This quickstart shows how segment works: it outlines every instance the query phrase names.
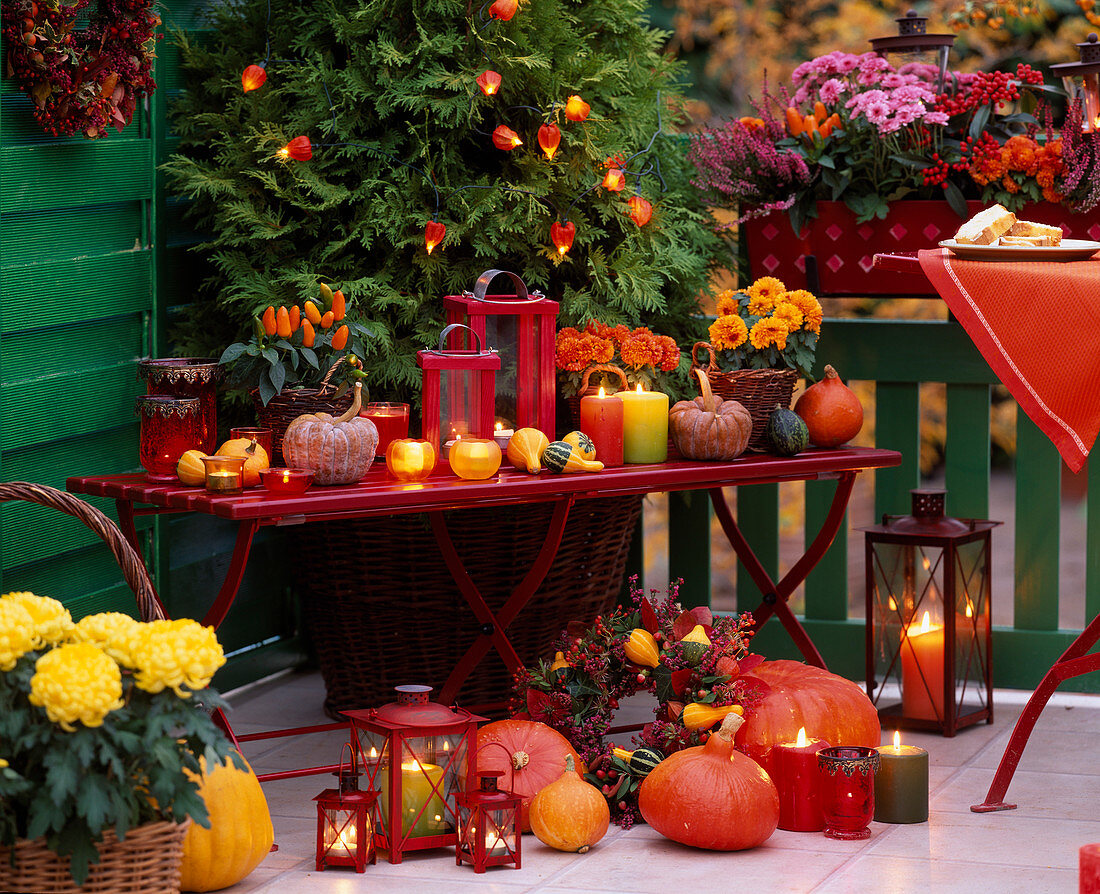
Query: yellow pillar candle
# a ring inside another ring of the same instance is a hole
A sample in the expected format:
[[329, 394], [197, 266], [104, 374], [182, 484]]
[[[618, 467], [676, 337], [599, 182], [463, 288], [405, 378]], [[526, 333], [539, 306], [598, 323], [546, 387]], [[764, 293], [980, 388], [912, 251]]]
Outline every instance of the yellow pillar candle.
[[656, 463], [665, 462], [667, 458], [669, 396], [660, 392], [645, 392], [639, 385], [636, 391], [622, 391], [615, 394], [623, 403], [623, 463]]
[[[420, 837], [445, 833], [448, 829], [447, 815], [442, 795], [446, 793], [443, 784], [443, 767], [414, 760], [401, 763], [402, 833], [405, 837]], [[389, 782], [387, 769], [383, 769], [379, 775], [381, 809], [384, 816], [388, 816], [389, 806]]]

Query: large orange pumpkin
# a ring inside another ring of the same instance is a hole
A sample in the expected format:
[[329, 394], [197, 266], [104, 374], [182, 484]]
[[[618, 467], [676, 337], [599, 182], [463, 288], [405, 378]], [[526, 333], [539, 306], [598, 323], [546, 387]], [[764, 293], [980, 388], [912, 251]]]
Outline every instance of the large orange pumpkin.
[[823, 378], [805, 390], [795, 403], [794, 410], [806, 423], [811, 443], [819, 447], [832, 448], [847, 443], [860, 432], [863, 422], [863, 408], [856, 394], [844, 384], [835, 369], [830, 365], [825, 365]]
[[530, 831], [529, 809], [532, 799], [542, 788], [561, 777], [567, 755], [573, 757], [575, 765], [581, 773], [585, 772], [584, 763], [565, 737], [546, 724], [536, 721], [509, 719], [490, 723], [477, 731], [477, 758], [479, 770], [500, 770], [504, 774], [499, 781], [501, 786], [522, 797], [522, 813], [521, 822], [523, 831]]
[[807, 737], [822, 738], [831, 745], [853, 745], [875, 747], [880, 743], [881, 728], [877, 711], [860, 686], [846, 679], [816, 667], [789, 660], [763, 662], [742, 677], [746, 682], [756, 678], [766, 684], [768, 690], [762, 701], [746, 713], [746, 721], [738, 731], [736, 741], [738, 749], [755, 760], [768, 772], [772, 772], [771, 749], [775, 744], [796, 741], [799, 729], [804, 726]]

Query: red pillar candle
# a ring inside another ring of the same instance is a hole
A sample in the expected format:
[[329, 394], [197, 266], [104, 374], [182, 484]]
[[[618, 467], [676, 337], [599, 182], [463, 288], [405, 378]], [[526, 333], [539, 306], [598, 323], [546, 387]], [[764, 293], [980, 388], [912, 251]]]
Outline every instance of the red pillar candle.
[[773, 781], [779, 794], [780, 812], [778, 828], [790, 831], [805, 832], [821, 831], [824, 827], [817, 753], [830, 745], [825, 740], [817, 738], [806, 739], [805, 729], [801, 728], [796, 742], [776, 744], [772, 750]]
[[602, 386], [597, 395], [582, 396], [580, 403], [580, 430], [590, 437], [596, 447], [596, 459], [603, 463], [605, 467], [619, 466], [623, 465], [623, 402], [613, 395], [606, 395]]
[[1100, 894], [1100, 842], [1081, 846], [1079, 850], [1079, 894]]

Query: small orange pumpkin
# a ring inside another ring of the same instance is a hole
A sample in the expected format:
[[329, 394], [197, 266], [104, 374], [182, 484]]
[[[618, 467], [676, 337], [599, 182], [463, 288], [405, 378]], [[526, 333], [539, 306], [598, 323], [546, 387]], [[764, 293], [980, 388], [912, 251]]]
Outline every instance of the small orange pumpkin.
[[327, 413], [303, 414], [289, 424], [283, 438], [282, 447], [287, 466], [314, 471], [316, 485], [354, 484], [365, 475], [374, 459], [378, 441], [378, 431], [373, 421], [358, 415], [361, 407], [362, 382], [356, 382], [353, 403], [339, 419]]
[[688, 459], [720, 461], [732, 460], [741, 454], [747, 446], [752, 432], [752, 419], [745, 407], [735, 400], [725, 400], [713, 394], [708, 379], [702, 370], [694, 369], [700, 381], [701, 395], [693, 400], [677, 402], [669, 411], [669, 427], [673, 442], [681, 454]]
[[202, 486], [205, 482], [205, 465], [202, 460], [203, 450], [188, 450], [181, 456], [177, 466], [177, 476], [182, 484]]
[[255, 438], [237, 438], [225, 442], [216, 450], [216, 455], [223, 456], [238, 456], [245, 457], [246, 461], [243, 468], [244, 486], [251, 487], [260, 484], [260, 471], [269, 467], [269, 457], [263, 447], [258, 444]]
[[541, 789], [535, 796], [530, 806], [531, 829], [540, 841], [554, 849], [574, 853], [585, 853], [606, 834], [610, 821], [610, 811], [606, 800], [596, 788], [584, 781], [576, 769], [572, 754], [565, 758], [565, 772], [555, 781]]
[[811, 443], [819, 447], [832, 448], [847, 443], [859, 433], [863, 424], [863, 410], [862, 405], [855, 393], [844, 384], [835, 369], [830, 365], [825, 365], [823, 378], [807, 388], [795, 403], [794, 410], [806, 423]]

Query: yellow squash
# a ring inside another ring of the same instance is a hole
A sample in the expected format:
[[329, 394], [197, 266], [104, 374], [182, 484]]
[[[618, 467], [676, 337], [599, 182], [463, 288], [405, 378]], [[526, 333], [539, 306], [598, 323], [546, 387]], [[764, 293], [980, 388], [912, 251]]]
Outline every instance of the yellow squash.
[[654, 637], [646, 630], [642, 628], [634, 628], [624, 645], [624, 652], [630, 661], [640, 666], [654, 668], [659, 664], [659, 651]]
[[509, 461], [516, 469], [533, 474], [537, 474], [541, 471], [540, 458], [543, 451], [549, 445], [549, 440], [544, 433], [536, 428], [522, 428], [515, 432], [509, 440], [505, 455]]
[[732, 705], [717, 707], [708, 704], [698, 703], [691, 703], [684, 708], [681, 718], [683, 724], [688, 730], [708, 729], [726, 718], [730, 714], [744, 715], [743, 708], [739, 705]]

